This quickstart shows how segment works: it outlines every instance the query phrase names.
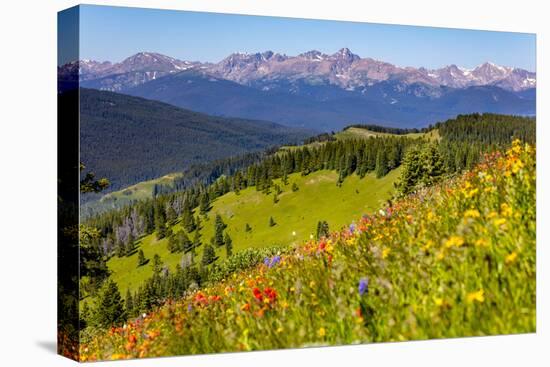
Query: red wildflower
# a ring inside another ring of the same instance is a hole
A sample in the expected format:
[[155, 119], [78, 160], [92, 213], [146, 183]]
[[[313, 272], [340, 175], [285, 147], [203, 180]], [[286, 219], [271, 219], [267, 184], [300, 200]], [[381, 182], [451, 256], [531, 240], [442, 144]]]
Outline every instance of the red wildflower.
[[272, 303], [276, 301], [277, 295], [276, 291], [272, 288], [268, 288], [270, 287], [266, 288], [265, 287], [264, 292], [265, 296], [269, 298], [270, 303]]
[[254, 297], [259, 301], [261, 302], [263, 299], [262, 293], [259, 288], [255, 287], [253, 290]]
[[204, 305], [208, 304], [208, 300], [205, 295], [201, 292], [200, 292], [196, 294], [194, 298], [195, 302], [199, 304]]

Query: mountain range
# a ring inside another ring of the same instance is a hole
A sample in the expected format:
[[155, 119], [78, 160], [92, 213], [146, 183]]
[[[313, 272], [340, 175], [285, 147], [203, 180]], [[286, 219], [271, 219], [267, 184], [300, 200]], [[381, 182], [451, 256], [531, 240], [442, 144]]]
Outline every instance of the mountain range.
[[535, 114], [536, 73], [521, 69], [486, 62], [472, 69], [451, 65], [437, 69], [402, 67], [370, 58], [362, 58], [345, 47], [329, 56], [314, 49], [294, 57], [268, 51], [260, 53], [234, 53], [217, 63], [205, 63], [194, 61], [183, 61], [153, 52], [140, 52], [118, 63], [81, 60], [64, 65], [58, 69], [59, 80], [66, 80], [77, 74], [82, 87], [119, 92], [165, 102], [209, 114], [268, 120], [288, 125], [320, 130], [337, 129], [355, 122], [381, 123], [393, 126], [419, 127], [454, 116], [461, 113], [486, 112], [517, 114]]

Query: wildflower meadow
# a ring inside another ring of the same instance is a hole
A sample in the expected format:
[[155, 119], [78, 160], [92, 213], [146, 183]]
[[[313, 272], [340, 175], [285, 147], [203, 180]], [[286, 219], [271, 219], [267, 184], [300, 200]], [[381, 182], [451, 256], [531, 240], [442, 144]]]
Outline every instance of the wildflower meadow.
[[85, 328], [78, 353], [81, 361], [86, 361], [287, 348], [532, 332], [536, 331], [536, 181], [535, 146], [516, 141], [506, 150], [486, 154], [479, 164], [467, 172], [418, 190], [327, 235], [267, 255], [251, 268], [225, 272], [213, 280], [177, 299], [169, 299], [152, 310], [110, 328]]

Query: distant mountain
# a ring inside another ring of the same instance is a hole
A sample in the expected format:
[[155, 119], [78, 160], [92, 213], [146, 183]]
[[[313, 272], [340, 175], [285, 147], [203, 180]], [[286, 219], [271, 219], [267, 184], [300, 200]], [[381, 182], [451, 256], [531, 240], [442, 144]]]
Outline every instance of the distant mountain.
[[168, 76], [122, 91], [128, 94], [161, 101], [181, 107], [215, 115], [230, 116], [268, 120], [295, 127], [314, 129], [321, 131], [338, 130], [351, 123], [366, 122], [398, 127], [421, 127], [429, 123], [447, 119], [461, 113], [477, 112], [514, 113], [528, 114], [533, 110], [534, 100], [519, 97], [516, 93], [492, 86], [457, 89], [446, 87], [435, 88], [421, 83], [407, 84], [397, 80], [384, 81], [359, 91], [343, 89], [329, 83], [312, 85], [303, 79], [292, 83], [287, 80], [272, 81], [268, 90], [259, 89], [255, 84], [248, 86], [213, 76], [201, 71], [190, 70]]
[[[535, 114], [536, 74], [522, 69], [496, 65], [488, 62], [471, 69], [452, 65], [432, 70], [424, 68], [402, 67], [370, 58], [362, 58], [345, 47], [331, 55], [314, 50], [295, 56], [288, 56], [268, 51], [260, 53], [234, 53], [217, 63], [206, 63], [183, 61], [155, 53], [139, 53], [115, 64], [85, 60], [59, 67], [59, 76], [68, 75], [78, 67], [81, 85], [88, 88], [115, 91], [161, 101], [210, 114], [270, 120], [291, 126], [300, 126], [320, 130], [338, 129], [353, 122], [383, 123], [394, 126], [413, 127], [421, 126], [454, 116], [452, 111], [459, 113], [483, 112]], [[472, 101], [474, 95], [481, 99]]]
[[217, 63], [203, 63], [178, 60], [158, 53], [141, 52], [131, 56], [119, 63], [102, 62], [83, 60], [62, 66], [58, 72], [62, 75], [79, 65], [82, 81], [101, 79], [107, 76], [130, 74], [134, 73], [141, 77], [129, 77], [130, 83], [104, 83], [102, 88], [116, 91], [169, 74], [193, 68], [202, 70], [212, 75], [243, 84], [250, 84], [260, 80], [278, 80], [321, 79], [343, 88], [358, 88], [393, 79], [399, 80], [408, 84], [421, 83], [433, 86], [446, 86], [456, 88], [487, 85], [494, 85], [510, 91], [519, 91], [536, 87], [536, 74], [523, 69], [497, 65], [487, 62], [472, 69], [451, 65], [438, 69], [429, 70], [424, 68], [400, 67], [381, 61], [370, 58], [362, 58], [352, 52], [346, 47], [331, 55], [314, 50], [292, 57], [268, 51], [261, 53], [234, 53]]
[[[263, 150], [271, 146], [299, 142], [311, 133], [305, 131], [288, 128], [271, 122], [230, 118], [215, 117], [179, 108], [162, 103], [110, 92], [87, 89], [80, 89], [80, 111], [81, 161], [100, 177], [107, 177], [112, 183], [111, 189], [117, 189], [141, 181], [158, 177], [169, 173], [183, 170], [193, 164], [203, 163], [248, 152]], [[70, 98], [62, 94], [60, 98]]]

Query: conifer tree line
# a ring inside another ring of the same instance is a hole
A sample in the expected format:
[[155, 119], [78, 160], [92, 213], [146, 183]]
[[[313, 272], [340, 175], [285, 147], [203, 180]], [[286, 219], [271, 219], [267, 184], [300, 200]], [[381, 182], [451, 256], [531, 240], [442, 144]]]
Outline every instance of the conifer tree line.
[[434, 142], [425, 142], [411, 147], [405, 155], [400, 176], [396, 184], [397, 196], [406, 195], [421, 187], [430, 186], [444, 177], [473, 168], [482, 158], [484, 154], [505, 148], [516, 138], [534, 145], [536, 141], [536, 122], [534, 118], [493, 114], [481, 114], [459, 115], [455, 118], [442, 123], [438, 123], [432, 128], [437, 130], [441, 140]]

